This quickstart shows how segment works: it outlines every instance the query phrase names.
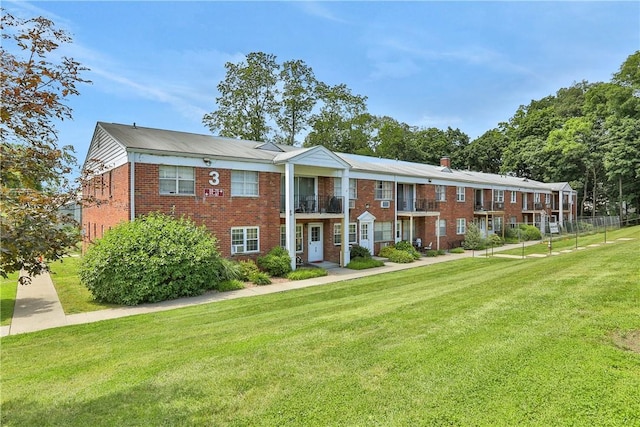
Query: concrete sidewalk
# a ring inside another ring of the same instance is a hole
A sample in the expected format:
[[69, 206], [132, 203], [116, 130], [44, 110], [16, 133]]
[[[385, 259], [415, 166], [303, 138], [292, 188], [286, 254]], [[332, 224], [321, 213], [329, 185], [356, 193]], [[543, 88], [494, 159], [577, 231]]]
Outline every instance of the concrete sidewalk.
[[16, 299], [11, 326], [2, 326], [2, 336], [11, 334], [11, 335], [29, 332], [66, 325], [66, 317], [49, 273], [39, 275], [33, 278], [29, 285], [17, 285]]
[[[221, 301], [286, 291], [375, 275], [472, 257], [484, 258], [487, 253], [490, 257], [493, 253], [521, 247], [523, 244], [509, 244], [487, 251], [467, 251], [461, 254], [448, 254], [436, 257], [423, 257], [413, 263], [401, 264], [386, 262], [385, 266], [366, 270], [352, 270], [338, 267], [328, 269], [328, 276], [296, 281], [290, 281], [226, 292], [211, 291], [199, 296], [129, 307], [122, 307], [69, 315], [65, 315], [49, 273], [35, 277], [30, 285], [18, 285], [14, 313], [11, 325], [2, 327], [1, 336], [13, 335], [69, 325], [88, 323], [128, 316], [168, 310]], [[526, 242], [526, 246], [540, 243], [539, 241]]]

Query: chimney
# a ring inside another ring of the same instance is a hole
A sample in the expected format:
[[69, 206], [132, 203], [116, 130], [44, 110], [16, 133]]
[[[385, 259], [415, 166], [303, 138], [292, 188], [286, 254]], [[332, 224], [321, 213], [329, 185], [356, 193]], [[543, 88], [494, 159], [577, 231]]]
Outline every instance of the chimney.
[[440, 160], [440, 166], [444, 168], [444, 167], [449, 168], [450, 168], [450, 158], [448, 157], [442, 157]]

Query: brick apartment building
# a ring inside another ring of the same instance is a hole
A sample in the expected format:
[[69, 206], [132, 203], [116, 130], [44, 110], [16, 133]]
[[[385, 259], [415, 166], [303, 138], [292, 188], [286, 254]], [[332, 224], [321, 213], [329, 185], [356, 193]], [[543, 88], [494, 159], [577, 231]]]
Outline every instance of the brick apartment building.
[[154, 211], [189, 216], [197, 225], [204, 225], [217, 237], [222, 255], [234, 259], [254, 258], [279, 245], [289, 249], [294, 264], [297, 257], [305, 262], [330, 261], [343, 264], [349, 261], [349, 245], [367, 246], [374, 255], [383, 247], [401, 240], [414, 242], [417, 238], [434, 249], [460, 246], [469, 222], [476, 222], [484, 234], [503, 233], [506, 227], [527, 223], [543, 227], [550, 222], [562, 223], [576, 218], [576, 194], [567, 183], [544, 183], [516, 177], [451, 169], [448, 158], [443, 158], [438, 166], [332, 152], [321, 146], [303, 148], [181, 132], [98, 122], [84, 165], [93, 177], [82, 192], [101, 201], [83, 209], [82, 217], [85, 246], [119, 223]]

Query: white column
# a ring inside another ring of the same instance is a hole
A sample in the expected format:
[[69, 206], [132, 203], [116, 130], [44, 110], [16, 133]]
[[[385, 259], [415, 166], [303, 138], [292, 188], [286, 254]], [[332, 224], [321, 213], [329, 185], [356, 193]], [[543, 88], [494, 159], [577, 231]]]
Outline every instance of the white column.
[[295, 230], [296, 222], [295, 217], [294, 194], [294, 165], [286, 162], [285, 167], [285, 220], [286, 242], [286, 249], [288, 252], [291, 259], [291, 266], [294, 271], [296, 268], [296, 235]]
[[563, 192], [561, 189], [558, 194], [559, 198], [559, 215], [558, 222], [560, 227], [564, 226], [563, 225]]
[[346, 168], [342, 170], [341, 185], [341, 194], [343, 198], [343, 207], [342, 230], [342, 237], [341, 241], [342, 247], [342, 255], [341, 266], [343, 267], [347, 265], [350, 261], [349, 236], [349, 195], [349, 170]]

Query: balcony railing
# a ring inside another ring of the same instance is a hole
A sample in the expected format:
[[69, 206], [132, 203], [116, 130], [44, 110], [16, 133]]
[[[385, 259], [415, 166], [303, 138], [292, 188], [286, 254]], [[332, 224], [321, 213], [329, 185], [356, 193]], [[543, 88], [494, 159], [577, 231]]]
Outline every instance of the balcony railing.
[[[296, 213], [327, 213], [340, 214], [344, 213], [344, 198], [340, 196], [312, 195], [294, 195], [294, 203], [293, 205]], [[285, 212], [285, 196], [281, 196], [280, 211], [281, 213]]]
[[407, 212], [426, 212], [437, 211], [439, 207], [439, 203], [435, 200], [431, 199], [408, 199], [398, 198], [397, 203], [398, 211]]
[[477, 211], [500, 211], [504, 210], [504, 202], [492, 202], [494, 203], [488, 202], [480, 203], [476, 202], [475, 205], [474, 210]]

